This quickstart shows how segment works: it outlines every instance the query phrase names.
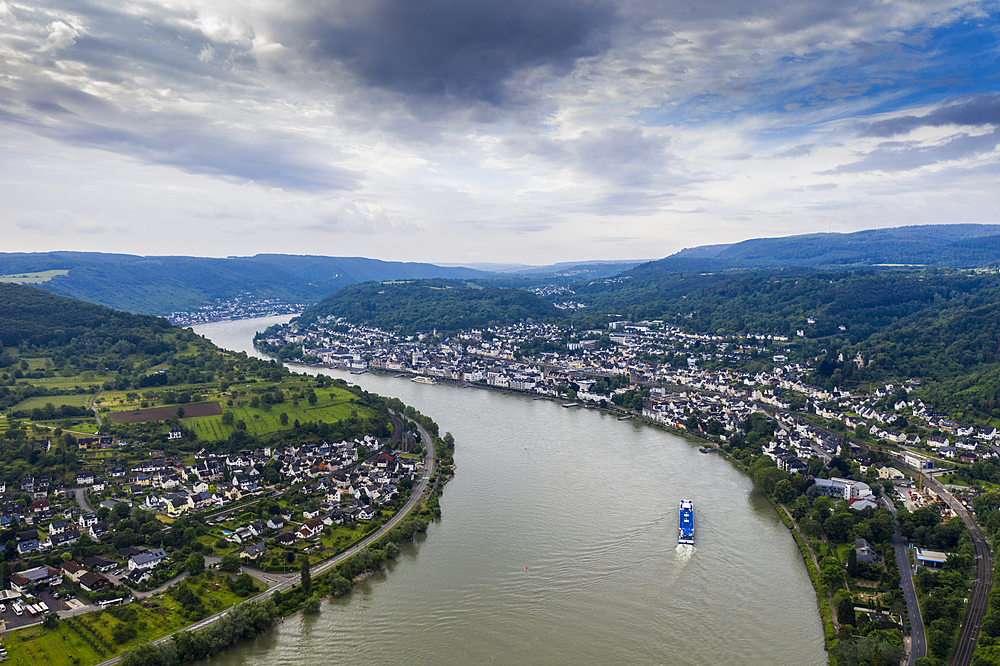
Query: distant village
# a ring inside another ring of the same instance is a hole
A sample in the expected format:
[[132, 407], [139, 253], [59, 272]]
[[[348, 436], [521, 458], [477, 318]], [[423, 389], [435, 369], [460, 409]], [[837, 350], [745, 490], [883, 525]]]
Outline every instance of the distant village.
[[280, 299], [260, 299], [249, 292], [235, 298], [226, 300], [217, 300], [213, 304], [204, 306], [192, 311], [181, 311], [173, 312], [166, 317], [173, 325], [188, 326], [219, 321], [294, 314], [301, 312], [306, 308], [307, 304], [300, 304], [288, 303]]

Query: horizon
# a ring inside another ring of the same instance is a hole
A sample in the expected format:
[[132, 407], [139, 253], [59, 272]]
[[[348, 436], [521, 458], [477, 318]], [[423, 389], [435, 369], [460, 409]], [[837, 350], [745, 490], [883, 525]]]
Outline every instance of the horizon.
[[[466, 262], [397, 260], [374, 256], [354, 255], [342, 255], [290, 252], [260, 252], [245, 254], [214, 255], [206, 254], [151, 254], [132, 252], [103, 252], [99, 250], [38, 250], [23, 252], [0, 250], [0, 254], [56, 254], [60, 253], [83, 254], [92, 253], [150, 258], [164, 257], [169, 258], [230, 259], [250, 258], [267, 255], [334, 258], [356, 258], [389, 263], [413, 263], [434, 265], [446, 268], [467, 268], [497, 273], [527, 271], [536, 269], [607, 264], [641, 264], [655, 262], [687, 251], [710, 247], [728, 248], [745, 242], [799, 238], [814, 236], [847, 235], [858, 233], [925, 227], [943, 227], [968, 226], [962, 223], [941, 223], [929, 225], [905, 225], [894, 227], [875, 227], [846, 232], [814, 232], [781, 236], [743, 238], [737, 241], [697, 245], [681, 248], [669, 255], [642, 259], [629, 258], [625, 259], [595, 258], [575, 260], [564, 260], [533, 264], [513, 261], [470, 261]], [[971, 223], [970, 226], [994, 226], [1000, 229], [1000, 224], [980, 223]]]

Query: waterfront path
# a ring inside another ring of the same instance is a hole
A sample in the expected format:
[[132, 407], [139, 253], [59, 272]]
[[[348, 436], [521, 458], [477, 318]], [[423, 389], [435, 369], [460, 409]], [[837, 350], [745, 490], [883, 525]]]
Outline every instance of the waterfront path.
[[[782, 504], [778, 504], [789, 518], [793, 528], [805, 546], [810, 556], [818, 576], [821, 573], [821, 568], [817, 557], [808, 540], [802, 532], [794, 518], [787, 508]], [[831, 621], [833, 625], [835, 634], [839, 631], [839, 625], [833, 603], [832, 597], [828, 592], [825, 594], [829, 609]]]
[[[426, 450], [424, 469], [418, 482], [414, 485], [409, 499], [402, 509], [381, 527], [345, 551], [327, 560], [314, 565], [310, 571], [312, 577], [318, 576], [360, 552], [379, 539], [405, 519], [418, 504], [423, 501], [431, 479], [434, 474], [436, 462], [433, 439], [419, 423], [415, 422]], [[281, 578], [273, 577], [275, 584], [248, 601], [263, 601], [278, 591], [285, 591], [300, 583], [300, 573]], [[170, 640], [175, 632], [200, 630], [214, 623], [231, 609], [226, 609], [185, 628], [157, 639], [152, 644], [159, 644]], [[111, 666], [121, 661], [121, 654], [96, 665], [97, 666]], [[392, 415], [394, 430], [401, 434], [402, 424], [399, 419]], [[407, 417], [403, 416], [402, 421], [411, 421]]]

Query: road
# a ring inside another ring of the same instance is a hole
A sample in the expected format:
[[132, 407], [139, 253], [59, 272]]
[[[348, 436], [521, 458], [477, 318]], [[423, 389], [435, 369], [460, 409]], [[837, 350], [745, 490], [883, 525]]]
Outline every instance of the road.
[[968, 603], [965, 617], [960, 629], [959, 636], [949, 662], [949, 666], [968, 666], [971, 662], [982, 621], [987, 609], [992, 582], [992, 558], [989, 545], [975, 520], [960, 502], [956, 499], [937, 481], [931, 477], [925, 475], [925, 484], [933, 489], [964, 522], [970, 534], [974, 547], [976, 559], [975, 563], [973, 588]]
[[[396, 526], [421, 502], [434, 473], [436, 464], [433, 440], [423, 427], [415, 421], [426, 449], [424, 470], [419, 480], [413, 487], [409, 500], [388, 522], [347, 550], [330, 559], [313, 566], [310, 571], [312, 577], [316, 577], [348, 559], [370, 545]], [[250, 601], [263, 601], [278, 591], [286, 591], [300, 582], [300, 574], [283, 576], [269, 575], [278, 584], [250, 599]], [[193, 624], [179, 631], [194, 631], [209, 626], [223, 616], [229, 608]], [[402, 432], [402, 423], [390, 412], [394, 429], [393, 442], [397, 441], [395, 435]], [[96, 665], [98, 666], [111, 666], [121, 660], [119, 655]], [[158, 644], [169, 640], [173, 633], [152, 642]], [[411, 421], [407, 417], [403, 416], [403, 421]]]
[[84, 513], [95, 513], [87, 498], [87, 487], [80, 487], [71, 489], [74, 493], [78, 504]]
[[104, 389], [100, 389], [94, 396], [91, 401], [91, 409], [94, 413], [98, 429], [99, 431], [102, 426], [102, 421], [98, 411], [97, 401]]
[[[908, 666], [914, 666], [916, 660], [926, 656], [926, 637], [912, 576], [912, 570], [909, 562], [907, 544], [902, 535], [898, 522], [895, 522], [895, 531], [892, 539], [897, 565], [900, 575], [900, 584], [903, 591], [910, 625], [910, 641]], [[889, 497], [887, 503], [895, 517], [896, 511], [895, 505]]]

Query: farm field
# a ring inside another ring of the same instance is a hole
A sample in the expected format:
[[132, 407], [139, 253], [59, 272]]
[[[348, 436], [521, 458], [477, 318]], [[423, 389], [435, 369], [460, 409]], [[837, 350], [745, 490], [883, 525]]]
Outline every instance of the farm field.
[[[270, 410], [237, 404], [232, 407], [226, 407], [224, 411], [233, 413], [234, 425], [227, 425], [221, 416], [205, 417], [184, 424], [196, 432], [199, 438], [210, 440], [226, 439], [235, 429], [235, 424], [242, 420], [245, 424], [247, 432], [258, 435], [291, 427], [297, 419], [300, 423], [317, 422], [335, 422], [350, 417], [352, 410], [356, 410], [361, 417], [369, 414], [365, 408], [353, 402], [354, 395], [346, 391], [331, 389], [316, 389], [317, 403], [313, 405], [302, 399], [297, 406], [290, 402], [272, 405]], [[288, 425], [281, 425], [281, 413], [287, 414]]]
[[184, 408], [184, 419], [219, 415], [223, 413], [221, 405], [217, 402], [198, 402], [200, 403], [186, 404], [178, 407], [168, 406], [127, 411], [118, 411], [111, 413], [110, 420], [115, 423], [136, 423], [155, 420], [166, 420], [177, 415], [179, 407]]
[[[354, 414], [362, 418], [370, 416], [370, 411], [358, 402], [358, 397], [349, 391], [333, 387], [317, 387], [308, 377], [293, 377], [280, 382], [257, 382], [243, 386], [238, 384], [227, 390], [221, 390], [214, 384], [183, 384], [163, 388], [102, 391], [95, 402], [104, 420], [121, 425], [174, 419], [180, 406], [185, 410], [180, 422], [205, 442], [226, 440], [243, 423], [248, 434], [259, 435], [292, 428], [295, 422], [305, 423], [318, 422], [331, 423], [350, 418]], [[281, 402], [272, 401], [271, 397], [280, 394]], [[310, 403], [310, 393], [315, 395], [314, 401]]]
[[37, 284], [46, 282], [58, 276], [64, 276], [69, 274], [69, 270], [51, 270], [39, 272], [21, 273], [0, 276], [0, 282], [16, 283], [23, 284]]
[[53, 396], [40, 396], [29, 398], [19, 403], [13, 407], [13, 411], [24, 410], [29, 410], [37, 408], [44, 408], [47, 403], [51, 403], [56, 407], [63, 405], [78, 407], [88, 407], [94, 394], [88, 393]]
[[84, 373], [68, 377], [56, 376], [52, 377], [34, 378], [27, 381], [22, 380], [17, 383], [27, 383], [48, 389], [56, 389], [60, 390], [75, 389], [78, 393], [93, 388], [94, 392], [99, 389], [101, 384], [109, 378], [111, 374], [106, 375], [89, 371]]

